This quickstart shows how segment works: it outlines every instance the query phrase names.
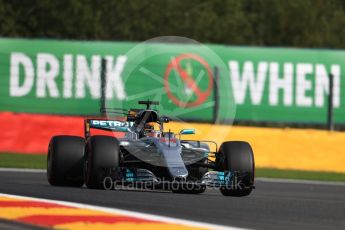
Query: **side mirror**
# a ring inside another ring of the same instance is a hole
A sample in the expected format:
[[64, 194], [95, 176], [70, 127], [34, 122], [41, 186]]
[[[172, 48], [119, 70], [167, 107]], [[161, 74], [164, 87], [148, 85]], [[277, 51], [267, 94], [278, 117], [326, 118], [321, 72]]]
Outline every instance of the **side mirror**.
[[181, 130], [179, 134], [182, 135], [196, 134], [195, 133], [195, 129], [184, 129], [182, 130]]
[[159, 120], [164, 123], [168, 123], [170, 120], [170, 118], [165, 116], [162, 117], [161, 116]]

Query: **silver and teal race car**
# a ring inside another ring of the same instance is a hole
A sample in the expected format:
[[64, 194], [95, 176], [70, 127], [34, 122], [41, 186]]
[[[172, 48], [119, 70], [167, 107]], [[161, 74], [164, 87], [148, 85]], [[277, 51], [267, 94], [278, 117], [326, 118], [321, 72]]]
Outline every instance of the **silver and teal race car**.
[[[249, 143], [241, 141], [226, 141], [218, 148], [216, 142], [200, 140], [201, 141], [189, 140], [181, 138], [195, 133], [195, 129], [183, 129], [177, 134], [164, 129], [164, 124], [170, 121], [168, 117], [160, 116], [156, 110], [151, 109], [152, 104], [157, 106], [158, 102], [150, 101], [139, 101], [139, 104], [147, 105], [145, 109], [138, 109], [126, 111], [126, 119], [121, 120], [117, 119], [101, 118], [85, 119], [84, 137], [72, 136], [53, 136], [49, 144], [47, 162], [47, 176], [50, 184], [56, 186], [69, 186], [80, 187], [85, 184], [87, 188], [96, 189], [132, 188], [159, 189], [169, 190], [179, 193], [191, 193], [196, 194], [204, 192], [209, 187], [218, 188], [224, 196], [244, 196], [249, 195], [254, 187], [254, 158], [252, 149]], [[120, 133], [123, 135], [91, 135], [91, 129], [105, 130], [111, 133]], [[215, 151], [210, 151], [210, 145], [215, 145]]]

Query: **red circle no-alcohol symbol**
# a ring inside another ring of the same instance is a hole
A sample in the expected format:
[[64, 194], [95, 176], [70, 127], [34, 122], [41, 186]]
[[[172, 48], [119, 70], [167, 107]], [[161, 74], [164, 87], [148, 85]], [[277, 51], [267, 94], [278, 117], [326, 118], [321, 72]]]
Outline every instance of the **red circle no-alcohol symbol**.
[[[210, 67], [208, 63], [202, 58], [194, 54], [181, 54], [170, 61], [165, 72], [164, 77], [164, 86], [168, 96], [172, 101], [175, 105], [182, 107], [193, 107], [198, 106], [207, 100], [211, 93], [213, 86], [213, 75]], [[190, 59], [195, 61], [201, 64], [205, 68], [208, 79], [208, 86], [206, 90], [201, 90], [194, 78], [184, 69], [181, 66], [181, 61], [185, 59]], [[179, 76], [183, 82], [196, 96], [196, 100], [189, 102], [183, 101], [183, 98], [178, 98], [172, 93], [171, 86], [169, 82], [169, 78], [172, 74], [170, 73], [175, 70], [178, 78]]]

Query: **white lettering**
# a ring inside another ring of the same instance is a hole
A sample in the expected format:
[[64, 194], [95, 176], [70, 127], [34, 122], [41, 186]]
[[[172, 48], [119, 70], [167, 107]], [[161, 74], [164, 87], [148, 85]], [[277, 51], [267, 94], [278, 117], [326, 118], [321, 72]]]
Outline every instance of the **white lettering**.
[[124, 126], [125, 124], [123, 122], [115, 121], [114, 124], [114, 126]]
[[341, 73], [340, 66], [338, 65], [332, 65], [331, 68], [331, 72], [333, 75], [333, 104], [335, 108], [339, 108], [340, 106], [341, 101], [340, 100], [341, 96], [340, 93], [341, 85], [340, 81], [341, 77]]
[[96, 120], [92, 120], [92, 124], [95, 125], [99, 125], [100, 122]]
[[[24, 96], [28, 94], [32, 88], [34, 81], [34, 68], [32, 63], [29, 57], [22, 53], [12, 53], [11, 55], [10, 70], [10, 88], [9, 92], [10, 96], [16, 97], [20, 97]], [[24, 68], [24, 81], [22, 85], [20, 87], [20, 66], [21, 64]]]
[[81, 55], [77, 55], [77, 61], [76, 92], [76, 97], [79, 98], [84, 98], [85, 96], [85, 82], [90, 89], [90, 93], [92, 98], [96, 99], [100, 98], [100, 81], [101, 61], [101, 57], [97, 55], [96, 56], [92, 56], [91, 61], [91, 71], [89, 68], [87, 64], [87, 60], [85, 56]]
[[71, 98], [72, 96], [72, 90], [73, 72], [73, 60], [72, 55], [64, 55], [63, 62], [63, 97], [66, 98]]
[[[323, 107], [325, 103], [325, 94], [329, 96], [329, 75], [327, 71], [325, 66], [321, 64], [317, 64], [316, 66], [315, 75], [315, 85], [316, 83], [315, 92], [315, 105], [318, 107]], [[333, 106], [337, 108], [338, 107], [340, 106], [340, 69], [339, 65], [332, 65], [331, 68], [331, 72], [333, 75], [334, 82], [333, 83]]]
[[249, 84], [249, 90], [251, 98], [252, 104], [257, 105], [261, 103], [264, 88], [267, 72], [268, 66], [268, 62], [261, 62], [258, 64], [257, 77], [255, 77], [253, 63], [247, 60], [244, 64], [242, 76], [240, 78], [239, 63], [236, 61], [229, 61], [230, 75], [230, 79], [232, 84], [235, 101], [238, 104], [242, 104], [244, 103], [247, 90]]
[[279, 76], [280, 75], [279, 70], [279, 64], [275, 62], [271, 63], [270, 64], [270, 74], [269, 95], [269, 104], [272, 105], [278, 105], [279, 99], [279, 90], [283, 90], [284, 92], [283, 103], [287, 106], [291, 106], [292, 104], [293, 80], [293, 65], [292, 63], [288, 63], [284, 64], [284, 78], [280, 79]]
[[312, 86], [312, 84], [311, 80], [306, 78], [309, 73], [310, 75], [313, 71], [313, 67], [312, 64], [304, 63], [299, 63], [301, 64], [297, 64], [296, 71], [297, 73], [296, 78], [296, 84], [297, 82], [296, 89], [296, 102], [297, 106], [311, 107], [312, 103], [312, 97], [306, 95], [306, 92], [311, 90]]
[[37, 89], [36, 93], [37, 97], [41, 97], [41, 98], [46, 96], [46, 88], [48, 88], [48, 91], [50, 96], [55, 98], [59, 96], [59, 93], [55, 80], [59, 73], [59, 63], [57, 59], [54, 55], [48, 54], [38, 54], [37, 57]]
[[118, 100], [123, 100], [127, 98], [124, 85], [121, 76], [121, 74], [124, 68], [127, 58], [126, 56], [118, 56], [116, 60], [115, 66], [113, 66], [114, 57], [112, 56], [107, 56], [106, 59], [107, 60], [106, 71], [107, 84], [106, 89], [106, 96], [109, 100], [113, 98], [113, 91], [114, 91]]

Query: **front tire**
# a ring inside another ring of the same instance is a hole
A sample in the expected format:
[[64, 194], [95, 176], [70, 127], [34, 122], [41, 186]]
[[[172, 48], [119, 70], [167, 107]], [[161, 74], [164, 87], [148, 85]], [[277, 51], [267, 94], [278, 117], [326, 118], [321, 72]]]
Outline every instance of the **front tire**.
[[104, 189], [103, 182], [104, 178], [111, 176], [111, 171], [118, 168], [120, 159], [119, 154], [119, 143], [117, 139], [110, 136], [105, 136], [99, 135], [97, 136], [92, 136], [88, 142], [87, 147], [86, 155], [85, 157], [86, 161], [85, 170], [85, 183], [88, 188], [95, 189]]
[[47, 162], [47, 175], [48, 181], [51, 185], [56, 186], [66, 186], [81, 187], [84, 183], [83, 177], [84, 155], [84, 138], [75, 136], [55, 136], [51, 138], [48, 149]]
[[224, 142], [221, 146], [216, 161], [217, 166], [219, 170], [226, 171], [235, 172], [239, 174], [242, 174], [240, 186], [235, 185], [235, 186], [231, 188], [225, 187], [220, 188], [221, 193], [225, 196], [247, 196], [252, 192], [252, 188], [254, 184], [255, 168], [254, 157], [252, 149], [249, 143], [241, 141], [230, 141], [228, 142]]

